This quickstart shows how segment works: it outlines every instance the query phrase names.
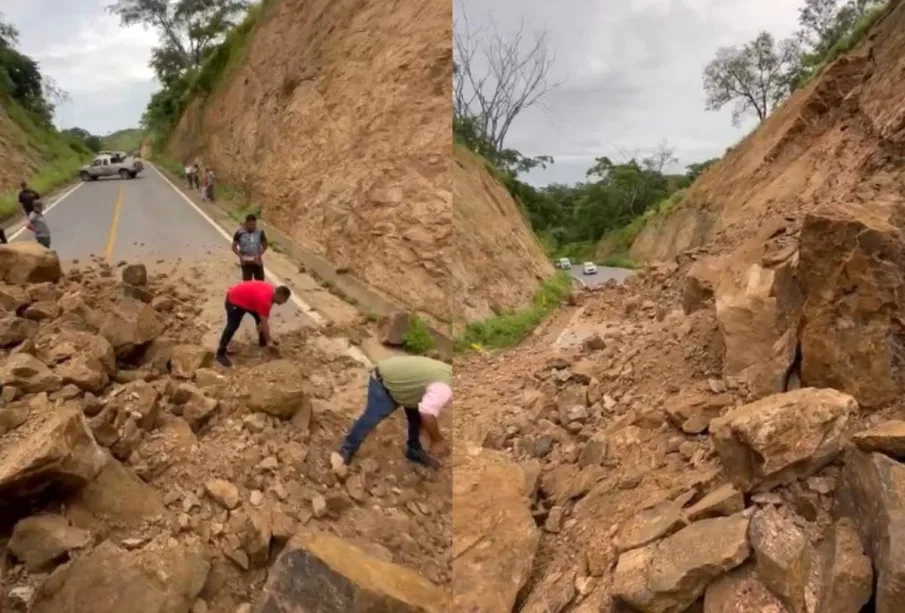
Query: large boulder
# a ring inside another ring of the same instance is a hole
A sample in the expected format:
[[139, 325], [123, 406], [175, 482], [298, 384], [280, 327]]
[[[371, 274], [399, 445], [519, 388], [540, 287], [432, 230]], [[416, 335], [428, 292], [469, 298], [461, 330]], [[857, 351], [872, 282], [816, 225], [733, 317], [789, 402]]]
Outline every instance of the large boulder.
[[869, 601], [873, 591], [873, 573], [871, 561], [864, 552], [858, 533], [851, 520], [845, 518], [838, 521], [830, 527], [819, 550], [817, 573], [818, 581], [816, 606], [815, 613], [853, 613], [861, 610]]
[[132, 613], [140, 611], [159, 613], [188, 613], [205, 584], [211, 564], [196, 548], [185, 545], [170, 545], [133, 551], [127, 551], [106, 540], [95, 549], [58, 569], [41, 586], [29, 611], [33, 613]]
[[805, 592], [812, 561], [812, 551], [806, 536], [793, 522], [771, 507], [767, 507], [758, 511], [752, 519], [749, 529], [749, 539], [755, 556], [758, 575], [762, 583], [794, 613], [806, 613]]
[[258, 613], [275, 613], [281, 611], [316, 611], [324, 613], [347, 613], [370, 611], [391, 611], [401, 613], [439, 613], [449, 611], [449, 595], [412, 570], [372, 557], [350, 544], [332, 535], [311, 532], [299, 534], [289, 542], [269, 572]]
[[4, 316], [0, 317], [0, 347], [6, 348], [14, 346], [33, 336], [37, 328], [36, 324], [32, 321], [18, 316], [13, 313], [9, 313]]
[[703, 594], [709, 584], [726, 572], [739, 566], [748, 558], [751, 552], [747, 536], [749, 519], [741, 513], [731, 516], [698, 521], [665, 539], [624, 553], [619, 557], [614, 574], [613, 595], [618, 602], [640, 613], [683, 613]]
[[16, 523], [8, 545], [9, 550], [15, 558], [24, 563], [28, 570], [40, 572], [46, 570], [56, 562], [63, 561], [70, 551], [86, 547], [92, 540], [91, 532], [72, 526], [65, 517], [53, 514], [45, 514], [26, 518]]
[[801, 300], [794, 257], [775, 268], [767, 268], [755, 263], [740, 273], [731, 268], [724, 274], [716, 290], [715, 301], [716, 311], [725, 349], [723, 368], [724, 376], [742, 379], [757, 398], [784, 391], [787, 372], [795, 357], [797, 345], [797, 329]]
[[62, 378], [53, 372], [42, 362], [33, 356], [26, 353], [16, 353], [4, 359], [0, 365], [0, 386], [4, 387], [9, 386], [14, 387], [26, 393], [35, 393], [55, 391], [62, 386]]
[[155, 339], [163, 332], [163, 324], [156, 310], [149, 305], [133, 299], [123, 298], [109, 305], [99, 331], [112, 345], [118, 357], [127, 358], [134, 356], [136, 352]]
[[905, 466], [882, 454], [856, 451], [849, 456], [840, 476], [836, 492], [836, 513], [852, 520], [873, 564], [876, 573], [875, 608], [876, 613], [894, 613], [902, 610], [902, 604], [905, 600]]
[[107, 339], [102, 336], [82, 330], [78, 330], [61, 326], [50, 325], [41, 329], [34, 339], [34, 354], [47, 365], [52, 367], [70, 360], [79, 358], [83, 361], [97, 361], [99, 365], [109, 376], [113, 375], [116, 369], [116, 357], [113, 347]]
[[[10, 507], [15, 514], [26, 508], [25, 502], [38, 497], [46, 491], [51, 490], [58, 492], [80, 488], [90, 481], [100, 472], [107, 461], [107, 457], [92, 436], [78, 405], [64, 405], [53, 410], [32, 410], [27, 422], [0, 438], [0, 507]], [[0, 518], [4, 515], [0, 508]]]
[[300, 411], [310, 409], [304, 383], [304, 375], [299, 365], [289, 360], [282, 359], [258, 365], [244, 373], [239, 396], [249, 410], [264, 412], [282, 418], [290, 418]]
[[807, 386], [835, 388], [853, 395], [861, 406], [869, 409], [878, 408], [898, 399], [905, 388], [905, 374], [899, 369], [900, 357], [905, 351], [905, 332], [900, 316], [905, 308], [905, 249], [900, 230], [886, 218], [886, 208], [870, 202], [863, 205], [848, 204], [844, 207], [830, 207], [805, 215], [800, 235], [800, 259], [801, 283], [806, 296], [800, 333], [802, 383]]
[[57, 282], [62, 275], [62, 271], [59, 258], [55, 252], [47, 249], [35, 242], [25, 241], [0, 245], [0, 280], [7, 283], [20, 285], [28, 283]]
[[484, 613], [511, 613], [518, 595], [530, 577], [539, 540], [538, 530], [530, 512], [526, 478], [522, 469], [501, 454], [487, 450], [461, 450], [457, 448], [454, 458], [453, 503], [453, 572], [454, 578], [453, 611], [480, 611]]
[[832, 461], [842, 452], [848, 440], [847, 429], [858, 406], [851, 396], [832, 389], [805, 388], [785, 393], [773, 395], [733, 409], [710, 423], [710, 431], [714, 446], [730, 479], [742, 491], [765, 491], [813, 473]]

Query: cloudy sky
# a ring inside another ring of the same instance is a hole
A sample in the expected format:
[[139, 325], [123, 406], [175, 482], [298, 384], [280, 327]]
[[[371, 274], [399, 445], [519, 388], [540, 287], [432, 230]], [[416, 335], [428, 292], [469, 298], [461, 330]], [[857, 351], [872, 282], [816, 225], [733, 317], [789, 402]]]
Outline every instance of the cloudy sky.
[[71, 96], [71, 102], [58, 107], [56, 120], [59, 126], [65, 128], [77, 126], [101, 135], [120, 129], [136, 127], [151, 94], [157, 87], [148, 64], [151, 47], [156, 43], [156, 35], [139, 27], [125, 29], [120, 27], [118, 19], [106, 13], [105, 8], [112, 0], [0, 0], [0, 10], [5, 20], [16, 26], [20, 33], [20, 51], [38, 61], [43, 72], [51, 76]]
[[548, 46], [556, 57], [550, 80], [562, 83], [545, 99], [549, 111], [530, 109], [515, 121], [505, 144], [527, 155], [552, 154], [556, 164], [528, 178], [534, 183], [582, 181], [594, 158], [605, 154], [621, 160], [619, 151], [652, 150], [663, 138], [675, 148], [682, 166], [719, 155], [749, 131], [752, 126], [732, 127], [729, 108], [719, 113], [705, 111], [701, 72], [720, 46], [741, 45], [755, 37], [759, 30], [768, 30], [778, 38], [790, 35], [796, 28], [799, 0], [635, 0], [628, 2], [589, 0], [466, 0], [455, 0], [454, 13], [467, 15], [471, 28], [486, 31], [494, 25], [503, 33], [517, 29], [522, 18], [528, 31], [548, 30]]

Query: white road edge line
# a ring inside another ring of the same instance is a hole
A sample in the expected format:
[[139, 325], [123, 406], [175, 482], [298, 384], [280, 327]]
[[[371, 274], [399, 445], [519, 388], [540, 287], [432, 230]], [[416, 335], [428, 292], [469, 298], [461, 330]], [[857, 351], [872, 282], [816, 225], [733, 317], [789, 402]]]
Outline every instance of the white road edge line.
[[[227, 242], [232, 243], [232, 237], [214, 220], [177, 187], [160, 171], [149, 161], [146, 165], [151, 168], [188, 204], [220, 234]], [[290, 298], [291, 302], [300, 310], [311, 318], [319, 327], [327, 323], [323, 316], [293, 293]], [[350, 345], [347, 349], [349, 356], [370, 368], [373, 363], [357, 348]], [[264, 266], [265, 277], [276, 285], [283, 285], [283, 281]]]
[[577, 277], [573, 274], [570, 274], [573, 280], [577, 281], [582, 287], [586, 288], [587, 284], [581, 278]]
[[[46, 207], [44, 213], [47, 214], [61, 202], [84, 184], [80, 182], [60, 196], [53, 202]], [[26, 230], [26, 226], [24, 222], [23, 224], [8, 237], [8, 241], [13, 241]]]

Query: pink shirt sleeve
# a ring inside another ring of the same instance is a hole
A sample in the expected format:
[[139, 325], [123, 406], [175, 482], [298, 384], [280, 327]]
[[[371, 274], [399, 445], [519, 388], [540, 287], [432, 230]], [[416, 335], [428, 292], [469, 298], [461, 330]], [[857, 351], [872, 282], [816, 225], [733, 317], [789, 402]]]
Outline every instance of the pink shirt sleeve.
[[452, 388], [444, 383], [436, 382], [427, 386], [425, 393], [420, 402], [418, 408], [420, 413], [437, 417], [443, 408], [450, 403], [452, 396]]

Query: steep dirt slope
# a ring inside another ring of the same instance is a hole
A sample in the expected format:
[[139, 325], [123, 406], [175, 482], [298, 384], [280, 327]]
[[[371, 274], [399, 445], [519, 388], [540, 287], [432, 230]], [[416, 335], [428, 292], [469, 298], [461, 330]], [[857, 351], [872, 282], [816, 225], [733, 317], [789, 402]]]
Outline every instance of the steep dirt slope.
[[506, 190], [491, 174], [483, 162], [466, 150], [457, 146], [454, 150], [452, 170], [454, 242], [451, 262], [456, 297], [460, 297], [456, 320], [483, 319], [502, 309], [518, 309], [530, 300], [540, 281], [550, 276], [554, 270], [536, 239], [527, 227], [517, 204]]
[[1, 100], [0, 103], [0, 193], [16, 188], [20, 182], [28, 177], [39, 167], [41, 159], [40, 152], [34, 144], [30, 142], [27, 134], [13, 121]]
[[245, 52], [245, 57], [207, 99], [193, 101], [169, 141], [170, 153], [179, 159], [195, 157], [214, 168], [223, 182], [244, 189], [263, 210], [264, 217], [291, 233], [302, 246], [345, 268], [400, 304], [442, 320], [449, 320], [452, 306], [449, 301], [452, 197], [449, 170], [451, 98], [451, 22], [449, 6], [430, 0], [403, 1], [351, 0], [275, 0], [264, 10]]
[[471, 355], [456, 362], [453, 571], [456, 609], [500, 613], [606, 613], [893, 612], [901, 610], [905, 559], [889, 553], [905, 547], [900, 525], [905, 513], [905, 323], [905, 108], [902, 84], [905, 71], [905, 4], [899, 3], [879, 21], [853, 55], [840, 59], [698, 183], [675, 214], [641, 236], [635, 252], [666, 261], [641, 270], [623, 286], [601, 287], [575, 295], [571, 308], [521, 346], [501, 354]]
[[796, 217], [827, 202], [857, 200], [862, 190], [887, 194], [901, 193], [899, 178], [885, 174], [902, 157], [905, 132], [902, 74], [905, 69], [905, 7], [895, 2], [852, 53], [842, 57], [771, 115], [759, 128], [704, 174], [689, 190], [682, 203], [664, 220], [657, 220], [644, 229], [630, 249], [633, 257], [643, 261], [666, 260], [689, 248], [715, 243], [721, 251], [733, 249], [751, 237], [769, 233], [768, 222], [787, 216]]

